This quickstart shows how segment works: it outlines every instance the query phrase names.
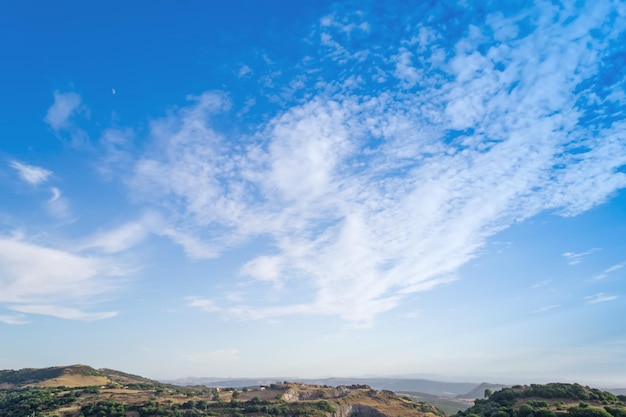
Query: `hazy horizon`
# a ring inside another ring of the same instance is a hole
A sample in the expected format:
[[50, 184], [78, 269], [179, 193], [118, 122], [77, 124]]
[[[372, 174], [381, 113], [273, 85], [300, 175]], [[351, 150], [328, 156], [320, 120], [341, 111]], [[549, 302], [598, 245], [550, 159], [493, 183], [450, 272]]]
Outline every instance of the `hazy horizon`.
[[3, 55], [0, 128], [0, 369], [12, 369], [78, 362], [161, 379], [214, 375], [391, 375], [398, 374], [481, 375], [490, 382], [558, 380], [626, 387], [626, 184], [626, 4], [609, 0], [579, 2], [385, 1], [290, 1], [84, 2], [73, 0], [59, 4], [37, 0], [0, 4], [0, 44]]
[[621, 380], [617, 381], [617, 385], [611, 381], [593, 380], [570, 380], [566, 378], [534, 378], [518, 380], [514, 379], [504, 379], [500, 380], [489, 377], [472, 376], [472, 375], [458, 377], [441, 375], [421, 376], [417, 376], [410, 374], [404, 375], [373, 375], [339, 376], [323, 376], [303, 377], [283, 375], [267, 376], [231, 377], [207, 376], [187, 376], [172, 378], [152, 378], [156, 380], [169, 382], [182, 381], [188, 379], [209, 379], [217, 382], [221, 381], [236, 380], [262, 380], [280, 382], [287, 381], [291, 382], [301, 380], [355, 379], [353, 380], [380, 379], [426, 380], [428, 381], [447, 383], [466, 383], [479, 385], [483, 383], [506, 385], [512, 386], [517, 385], [544, 384], [555, 383], [576, 383], [585, 386], [589, 386], [593, 388], [608, 389], [626, 389], [626, 385]]

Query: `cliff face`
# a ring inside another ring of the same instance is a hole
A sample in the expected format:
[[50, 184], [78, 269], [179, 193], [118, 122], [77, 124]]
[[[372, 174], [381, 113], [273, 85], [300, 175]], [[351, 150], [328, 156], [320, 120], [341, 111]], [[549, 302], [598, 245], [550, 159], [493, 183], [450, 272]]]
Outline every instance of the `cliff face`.
[[350, 391], [347, 387], [341, 386], [334, 388], [328, 387], [306, 386], [296, 388], [292, 387], [289, 388], [282, 393], [282, 399], [287, 402], [306, 401], [318, 400], [331, 398], [333, 399], [345, 397]]
[[350, 405], [344, 405], [336, 406], [336, 412], [329, 416], [333, 417], [389, 417], [374, 408], [368, 406], [357, 404]]

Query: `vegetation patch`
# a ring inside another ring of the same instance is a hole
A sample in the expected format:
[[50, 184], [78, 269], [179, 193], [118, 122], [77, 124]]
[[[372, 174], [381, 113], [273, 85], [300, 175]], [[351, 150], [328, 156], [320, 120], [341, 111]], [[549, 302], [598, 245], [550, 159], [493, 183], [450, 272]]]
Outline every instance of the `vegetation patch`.
[[454, 417], [626, 417], [626, 397], [577, 384], [552, 383], [543, 385], [535, 384], [528, 386], [515, 386], [494, 392], [486, 391], [487, 398], [476, 400], [474, 406], [458, 413]]

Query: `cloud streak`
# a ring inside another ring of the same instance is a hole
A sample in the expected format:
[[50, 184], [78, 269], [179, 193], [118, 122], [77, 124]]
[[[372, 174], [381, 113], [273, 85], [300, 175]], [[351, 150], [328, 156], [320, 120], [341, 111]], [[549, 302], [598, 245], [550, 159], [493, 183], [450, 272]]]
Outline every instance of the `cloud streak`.
[[602, 273], [598, 274], [591, 278], [593, 280], [600, 280], [604, 279], [608, 277], [608, 275], [621, 269], [624, 267], [624, 264], [617, 264], [605, 269]]
[[562, 306], [560, 305], [550, 305], [532, 311], [533, 314], [542, 313], [559, 308]]
[[[173, 230], [206, 245], [208, 258], [261, 237], [271, 242], [264, 253], [241, 264], [240, 274], [260, 285], [281, 285], [285, 299], [264, 303], [258, 300], [231, 306], [195, 299], [190, 306], [213, 312], [228, 311], [243, 318], [269, 318], [295, 314], [336, 315], [348, 321], [370, 323], [378, 315], [393, 309], [409, 294], [428, 290], [457, 279], [454, 273], [476, 255], [490, 236], [545, 211], [572, 217], [606, 201], [616, 190], [626, 187], [626, 176], [618, 169], [626, 163], [625, 123], [608, 118], [607, 110], [597, 118], [589, 118], [577, 103], [591, 95], [593, 80], [603, 76], [602, 63], [611, 58], [609, 47], [626, 25], [622, 13], [609, 26], [605, 23], [615, 7], [606, 1], [584, 6], [589, 10], [557, 9], [545, 5], [506, 16], [496, 13], [460, 28], [455, 42], [444, 44], [443, 28], [422, 21], [391, 43], [371, 41], [368, 49], [354, 50], [354, 39], [377, 35], [376, 24], [328, 17], [319, 26], [322, 70], [316, 79], [298, 79], [309, 95], [296, 100], [249, 135], [233, 140], [214, 126], [213, 120], [232, 106], [227, 94], [211, 91], [190, 99], [189, 105], [151, 124], [152, 147], [136, 161], [131, 187], [145, 200], [164, 212]], [[291, 288], [309, 287], [309, 300], [291, 306], [288, 301]], [[563, 254], [572, 265], [591, 252]], [[344, 68], [369, 67], [358, 80]], [[526, 19], [533, 20], [533, 28], [523, 27]], [[602, 87], [615, 92], [618, 83]], [[347, 27], [366, 29], [347, 31]]]
[[117, 315], [117, 312], [111, 312], [89, 313], [72, 308], [50, 305], [15, 305], [9, 307], [12, 309], [19, 312], [32, 314], [47, 315], [64, 319], [87, 321], [92, 321], [105, 319], [113, 317]]
[[585, 303], [588, 304], [595, 304], [607, 302], [615, 300], [620, 297], [618, 296], [620, 295], [612, 294], [598, 293], [591, 296], [585, 297]]
[[45, 183], [52, 174], [52, 172], [44, 168], [26, 164], [16, 161], [11, 161], [9, 165], [17, 171], [20, 178], [24, 181], [31, 185], [36, 186], [42, 183]]
[[566, 252], [561, 255], [565, 258], [566, 258], [569, 265], [575, 265], [581, 263], [583, 258], [587, 256], [597, 252], [602, 249], [598, 248], [593, 248], [588, 251], [579, 253], [570, 252]]

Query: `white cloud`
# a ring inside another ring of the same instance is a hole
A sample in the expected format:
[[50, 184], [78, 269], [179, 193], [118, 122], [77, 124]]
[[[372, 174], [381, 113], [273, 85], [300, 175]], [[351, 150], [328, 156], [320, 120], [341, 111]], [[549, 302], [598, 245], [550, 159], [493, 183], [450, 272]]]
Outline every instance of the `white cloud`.
[[624, 264], [616, 264], [604, 270], [602, 273], [598, 274], [591, 278], [593, 280], [601, 280], [607, 278], [610, 273], [617, 271], [624, 267]]
[[159, 232], [160, 235], [168, 237], [175, 243], [183, 247], [185, 254], [191, 259], [211, 259], [219, 256], [219, 251], [218, 249], [187, 233], [171, 228], [166, 228]]
[[10, 305], [9, 308], [22, 313], [45, 315], [66, 319], [86, 321], [93, 321], [111, 318], [116, 316], [118, 312], [109, 312], [89, 313], [77, 309], [51, 305]]
[[133, 166], [132, 154], [134, 133], [131, 129], [106, 129], [99, 139], [99, 143], [102, 149], [102, 157], [98, 162], [96, 169], [105, 179], [110, 179], [114, 173], [119, 174], [120, 172], [124, 173], [132, 170]]
[[94, 302], [99, 296], [116, 288], [115, 276], [119, 276], [119, 267], [113, 262], [93, 257], [82, 256], [71, 252], [51, 248], [28, 242], [17, 236], [0, 238], [0, 304], [11, 310], [27, 313], [47, 314], [63, 317], [88, 320], [109, 317], [111, 313], [83, 313], [79, 310], [69, 307], [60, 307], [68, 305], [87, 305]]
[[407, 49], [402, 49], [398, 55], [394, 59], [396, 63], [396, 69], [394, 75], [401, 81], [404, 88], [411, 88], [422, 78], [422, 74], [413, 66], [411, 61], [412, 53], [406, 50]]
[[589, 296], [585, 297], [585, 303], [588, 304], [593, 304], [602, 303], [615, 300], [620, 297], [618, 296], [620, 295], [612, 294], [598, 293], [591, 296]]
[[532, 311], [533, 314], [541, 313], [556, 309], [561, 307], [561, 305], [550, 305]]
[[588, 251], [578, 253], [570, 252], [566, 252], [562, 254], [563, 257], [567, 259], [569, 265], [575, 265], [581, 263], [583, 258], [587, 256], [595, 253], [601, 250], [600, 248], [593, 248]]
[[35, 186], [40, 184], [46, 182], [52, 174], [52, 172], [46, 169], [39, 167], [31, 165], [24, 164], [17, 161], [11, 161], [10, 166], [15, 169], [16, 169], [21, 179], [30, 184]]
[[28, 324], [28, 322], [24, 317], [24, 315], [0, 315], [0, 322], [3, 323], [13, 325], [17, 325]]
[[532, 285], [531, 288], [539, 288], [544, 287], [550, 284], [551, 282], [551, 280], [545, 280], [543, 281], [542, 281]]
[[44, 120], [58, 136], [64, 133], [68, 133], [70, 141], [69, 144], [74, 147], [83, 147], [87, 145], [88, 139], [87, 133], [75, 125], [73, 118], [77, 115], [88, 115], [87, 108], [82, 103], [82, 98], [78, 93], [72, 92], [63, 93], [55, 90], [54, 95], [54, 102], [48, 110]]
[[66, 198], [63, 197], [60, 190], [56, 187], [52, 187], [49, 191], [53, 194], [46, 203], [46, 207], [51, 215], [57, 218], [67, 218], [71, 216], [71, 212], [69, 202]]
[[56, 91], [54, 93], [54, 102], [48, 110], [44, 120], [48, 123], [53, 130], [57, 131], [69, 127], [70, 123], [70, 118], [80, 109], [81, 103], [81, 98], [79, 94], [73, 92], [63, 93]]
[[[284, 293], [279, 305], [264, 305], [257, 300], [228, 305], [228, 300], [189, 303], [192, 307], [252, 319], [298, 314], [337, 315], [352, 322], [370, 323], [377, 315], [395, 308], [407, 294], [428, 290], [456, 279], [455, 272], [477, 254], [488, 238], [514, 224], [546, 211], [572, 217], [607, 200], [616, 190], [626, 187], [626, 176], [616, 169], [626, 163], [625, 125], [620, 121], [601, 128], [586, 121], [576, 103], [585, 93], [578, 90], [580, 83], [596, 76], [608, 43], [625, 26], [623, 20], [602, 42], [590, 36], [591, 29], [602, 24], [606, 4], [592, 5], [588, 14], [568, 10], [539, 10], [541, 17], [532, 31], [520, 37], [515, 28], [526, 15], [506, 17], [496, 15], [489, 17], [489, 26], [503, 29], [498, 39], [509, 39], [482, 49], [487, 36], [475, 25], [454, 46], [439, 45], [450, 59], [435, 59], [420, 42], [411, 40], [423, 30], [385, 50], [395, 49], [394, 60], [350, 48], [351, 24], [333, 15], [321, 21], [319, 47], [334, 66], [367, 64], [372, 74], [383, 72], [386, 80], [396, 79], [398, 84], [368, 91], [342, 70], [311, 86], [301, 79], [310, 94], [272, 118], [249, 137], [230, 138], [213, 127], [212, 119], [230, 106], [227, 97], [211, 91], [194, 98], [190, 105], [151, 125], [152, 147], [136, 162], [134, 178], [129, 183], [138, 197], [164, 209], [172, 231], [167, 235], [187, 248], [177, 232], [214, 250], [212, 256], [260, 237], [271, 241], [270, 256], [253, 257], [240, 268], [241, 275], [254, 277], [259, 285], [280, 283]], [[290, 285], [309, 288], [310, 299], [290, 300]], [[562, 254], [571, 265], [597, 250]], [[423, 41], [446, 38], [433, 27]]]
[[182, 231], [169, 226], [158, 212], [150, 211], [143, 214], [138, 220], [132, 221], [110, 229], [99, 231], [85, 239], [83, 243], [79, 246], [79, 250], [87, 250], [91, 249], [110, 254], [122, 252], [136, 246], [152, 235], [169, 237], [174, 243], [182, 246], [187, 256], [192, 259], [210, 259], [218, 256], [218, 250], [199, 239]]
[[198, 309], [202, 311], [212, 313], [222, 311], [216, 304], [214, 300], [204, 299], [206, 298], [198, 297], [191, 296], [186, 298], [188, 301], [188, 305], [189, 307]]
[[238, 78], [242, 78], [251, 74], [253, 71], [250, 67], [244, 64], [239, 69], [237, 73]]
[[[24, 164], [17, 161], [11, 161], [10, 166], [17, 170], [18, 174], [22, 180], [34, 186], [47, 182], [52, 174], [52, 171], [36, 166]], [[45, 206], [50, 215], [57, 218], [68, 218], [71, 214], [69, 203], [67, 199], [63, 197], [61, 191], [56, 187], [50, 187], [51, 197], [46, 201]]]
[[260, 256], [245, 264], [240, 270], [240, 273], [245, 276], [249, 276], [260, 281], [264, 281], [275, 282], [281, 278], [280, 269], [281, 258], [276, 256]]
[[136, 245], [146, 239], [150, 234], [159, 232], [163, 225], [163, 221], [159, 215], [152, 212], [147, 212], [139, 220], [126, 223], [116, 228], [109, 230], [101, 231], [86, 239], [86, 241], [80, 248], [81, 250], [88, 249], [96, 249], [105, 253], [117, 253], [128, 249]]

